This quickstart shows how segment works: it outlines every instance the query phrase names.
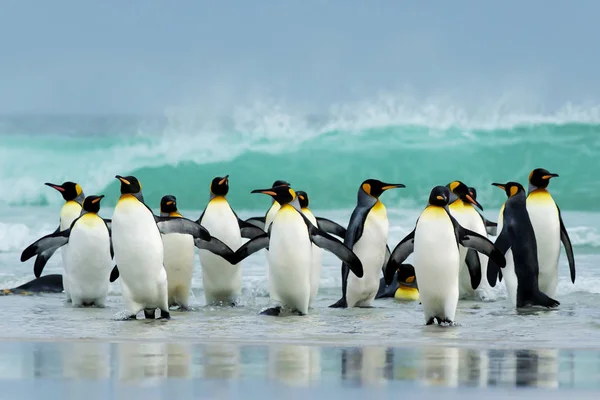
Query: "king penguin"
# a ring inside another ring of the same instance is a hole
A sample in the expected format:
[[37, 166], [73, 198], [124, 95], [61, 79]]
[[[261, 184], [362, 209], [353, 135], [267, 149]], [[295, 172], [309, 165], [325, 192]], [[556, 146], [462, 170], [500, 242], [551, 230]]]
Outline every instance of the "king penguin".
[[389, 225], [386, 208], [378, 198], [384, 191], [395, 188], [405, 188], [404, 184], [392, 184], [373, 179], [367, 179], [359, 186], [357, 204], [350, 218], [343, 243], [358, 256], [364, 268], [364, 277], [349, 274], [349, 268], [342, 263], [342, 298], [329, 307], [337, 308], [354, 307], [370, 307], [378, 291], [381, 273], [385, 263]]
[[81, 216], [74, 220], [71, 225], [66, 229], [43, 237], [26, 248], [21, 255], [21, 261], [25, 261], [35, 255], [44, 258], [44, 265], [47, 260], [43, 254], [48, 254], [50, 249], [54, 251], [63, 245], [68, 250], [65, 255], [65, 265], [69, 273], [63, 277], [63, 283], [66, 279], [74, 307], [91, 306], [104, 307], [109, 287], [109, 278], [112, 267], [113, 250], [111, 240], [110, 221], [104, 219], [99, 216], [100, 202], [104, 196], [87, 196], [83, 202]]
[[277, 212], [269, 229], [268, 233], [255, 237], [246, 243], [235, 252], [234, 261], [238, 262], [257, 251], [268, 247], [270, 293], [272, 298], [280, 302], [280, 306], [268, 309], [261, 313], [270, 315], [278, 315], [284, 307], [303, 315], [307, 314], [310, 300], [311, 288], [311, 265], [312, 243], [331, 252], [350, 267], [353, 273], [360, 277], [364, 274], [360, 259], [347, 247], [340, 241], [317, 227], [301, 212], [299, 202], [295, 191], [288, 186], [278, 186], [270, 189], [253, 190], [252, 193], [262, 193], [272, 196], [281, 206]]
[[558, 265], [560, 250], [560, 242], [564, 245], [570, 269], [570, 276], [573, 284], [576, 278], [575, 261], [571, 242], [563, 221], [560, 210], [547, 189], [551, 178], [559, 176], [540, 167], [530, 172], [528, 192], [526, 203], [527, 209], [535, 234], [537, 244], [539, 265], [540, 269], [538, 279], [539, 289], [551, 297], [555, 297], [558, 280]]
[[[459, 298], [471, 298], [476, 297], [482, 300], [487, 300], [491, 294], [491, 290], [486, 279], [482, 280], [481, 275], [485, 276], [487, 271], [487, 257], [479, 253], [473, 249], [467, 249], [463, 246], [460, 246], [460, 271]], [[483, 236], [487, 236], [485, 224], [475, 207], [483, 211], [483, 208], [471, 195], [467, 186], [462, 181], [453, 181], [447, 185], [450, 191], [450, 196], [448, 208], [453, 217], [457, 220], [460, 225]], [[475, 285], [475, 281], [480, 282]]]
[[388, 286], [392, 281], [393, 277], [399, 266], [408, 256], [414, 252], [414, 266], [426, 324], [431, 325], [437, 320], [438, 324], [446, 323], [454, 324], [456, 311], [459, 295], [459, 269], [460, 265], [459, 250], [459, 245], [476, 250], [488, 256], [501, 266], [505, 264], [504, 256], [486, 237], [462, 227], [450, 213], [447, 206], [449, 201], [450, 193], [449, 188], [442, 186], [435, 186], [430, 193], [428, 204], [417, 220], [415, 229], [399, 242], [392, 253], [385, 270], [385, 279]]
[[[281, 206], [276, 200], [272, 199], [272, 203], [270, 208], [267, 211], [264, 217], [253, 217], [246, 220], [246, 221], [259, 227], [267, 232], [272, 222], [274, 217]], [[283, 180], [277, 180], [273, 183], [272, 187], [283, 186], [290, 186], [290, 184]]]
[[[55, 232], [59, 232], [69, 228], [74, 220], [80, 216], [83, 202], [85, 196], [81, 187], [78, 183], [68, 181], [60, 185], [47, 182], [44, 184], [60, 192], [65, 202], [62, 207], [59, 216], [59, 225]], [[34, 275], [39, 278], [44, 266], [40, 264], [42, 260], [38, 255], [34, 264]], [[66, 248], [61, 250], [61, 254], [63, 269], [63, 278], [67, 275], [65, 256]], [[63, 279], [64, 283], [64, 290], [67, 301], [70, 302], [71, 298], [67, 280]], [[43, 255], [47, 259], [51, 257], [52, 253]]]
[[[296, 193], [298, 197], [300, 207], [302, 212], [310, 221], [313, 225], [329, 233], [334, 230], [336, 235], [343, 238], [345, 235], [346, 229], [333, 221], [319, 217], [317, 219], [309, 208], [309, 197], [305, 191], [297, 191]], [[322, 249], [313, 243], [312, 248], [311, 273], [311, 295], [309, 305], [311, 307], [317, 295], [320, 283], [321, 270], [322, 266]], [[323, 225], [327, 225], [324, 229]]]
[[[181, 311], [185, 311], [189, 310], [189, 298], [193, 273], [195, 248], [194, 239], [191, 235], [178, 233], [171, 233], [169, 234], [162, 234], [164, 257], [164, 265], [167, 275], [168, 301], [169, 307], [178, 306]], [[177, 198], [173, 195], [166, 195], [162, 197], [160, 204], [160, 213], [161, 217], [169, 217], [180, 218], [183, 216], [179, 212], [177, 206]]]
[[[242, 244], [243, 238], [251, 239], [264, 233], [262, 229], [248, 222], [241, 220], [231, 207], [226, 198], [229, 190], [229, 175], [222, 177], [215, 177], [210, 184], [210, 198], [208, 203], [197, 222], [210, 231], [211, 235], [224, 243], [235, 252]], [[223, 304], [236, 305], [242, 292], [242, 277], [241, 264], [232, 265], [227, 260], [208, 251], [200, 249], [199, 256], [202, 270], [205, 299], [207, 305]]]
[[[491, 236], [497, 236], [497, 223], [492, 221], [487, 220], [483, 214], [479, 213], [486, 228], [487, 234]], [[469, 192], [471, 196], [474, 201], [477, 201], [477, 192], [475, 188], [473, 187], [469, 187]]]
[[[506, 269], [491, 259], [488, 264], [487, 278], [490, 285], [495, 287], [500, 268], [504, 268], [504, 275], [509, 299], [518, 308], [537, 305], [549, 308], [557, 307], [560, 303], [547, 295], [540, 290], [538, 282], [539, 269], [538, 258], [538, 251], [535, 232], [527, 208], [525, 191], [522, 185], [516, 182], [509, 182], [505, 184], [495, 183], [491, 184], [505, 191], [508, 198], [502, 209], [498, 224], [502, 228], [496, 240], [495, 244], [502, 253], [512, 257], [512, 265], [506, 265]], [[506, 253], [511, 249], [511, 254]]]
[[386, 285], [385, 279], [383, 276], [380, 280], [380, 286], [375, 299], [390, 297], [402, 301], [415, 301], [420, 300], [414, 267], [410, 264], [402, 264], [397, 270], [390, 285]]
[[[170, 319], [168, 303], [167, 274], [163, 264], [164, 252], [161, 234], [177, 233], [188, 234], [207, 243], [211, 242], [211, 235], [205, 228], [193, 221], [182, 217], [159, 217], [153, 214], [152, 210], [144, 203], [141, 184], [134, 176], [117, 176], [121, 183], [121, 195], [115, 207], [112, 220], [112, 232], [115, 260], [118, 267], [115, 279], [120, 276], [123, 299], [129, 312], [128, 319], [136, 319], [137, 313], [143, 310], [147, 319], [154, 319], [156, 308], [160, 309], [162, 319]], [[231, 249], [225, 246], [223, 256], [234, 255]]]

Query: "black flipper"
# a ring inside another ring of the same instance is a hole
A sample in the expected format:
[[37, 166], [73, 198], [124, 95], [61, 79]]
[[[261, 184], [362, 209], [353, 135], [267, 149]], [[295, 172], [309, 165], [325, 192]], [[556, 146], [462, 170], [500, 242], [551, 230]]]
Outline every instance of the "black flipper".
[[161, 234], [178, 233], [191, 235], [195, 238], [199, 238], [208, 241], [212, 239], [207, 229], [196, 222], [183, 217], [161, 217], [154, 215], [159, 230]]
[[112, 239], [112, 220], [110, 219], [103, 219], [105, 223], [109, 233], [110, 249], [111, 259], [114, 259], [114, 251]]
[[112, 282], [116, 281], [119, 277], [120, 274], [119, 273], [118, 266], [115, 265], [115, 266], [111, 272], [110, 276], [109, 281]]
[[47, 261], [54, 253], [57, 249], [68, 243], [68, 240], [70, 232], [70, 228], [63, 231], [54, 232], [39, 239], [26, 248], [21, 255], [21, 263], [29, 259], [35, 255], [37, 256], [34, 266], [34, 274], [36, 278], [39, 278]]
[[570, 239], [562, 218], [560, 210], [557, 205], [559, 215], [560, 225], [560, 234], [561, 242], [563, 243], [569, 264], [570, 272], [571, 279], [573, 284], [575, 281], [576, 275], [575, 262], [574, 255]]
[[265, 233], [264, 230], [257, 226], [247, 222], [238, 218], [238, 223], [240, 228], [241, 236], [244, 238], [252, 239]]
[[323, 231], [337, 236], [341, 238], [345, 238], [346, 234], [346, 229], [342, 226], [335, 222], [325, 218], [320, 217], [316, 217], [317, 223], [317, 227]]
[[391, 284], [395, 273], [403, 262], [407, 259], [409, 255], [413, 253], [414, 249], [414, 240], [415, 230], [413, 230], [403, 239], [398, 244], [393, 251], [386, 266], [384, 273], [384, 277], [387, 285]]
[[[495, 287], [497, 278], [502, 279], [501, 267], [503, 266], [496, 264], [495, 260], [490, 258], [488, 261], [487, 272], [487, 276], [488, 282], [491, 287]], [[511, 246], [509, 234], [508, 229], [505, 225], [495, 241], [495, 246], [504, 256]]]
[[254, 225], [258, 227], [264, 231], [266, 223], [266, 216], [262, 216], [264, 217], [253, 217], [246, 220], [244, 221], [250, 224]]
[[195, 246], [200, 249], [207, 250], [216, 255], [219, 255], [227, 261], [234, 265], [238, 263], [233, 261], [235, 261], [235, 254], [232, 249], [223, 242], [218, 239], [212, 236], [209, 241], [204, 240], [199, 238], [194, 239]]
[[465, 261], [471, 278], [471, 286], [474, 290], [478, 287], [481, 282], [482, 274], [480, 261], [478, 253], [473, 249], [468, 249], [466, 255]]
[[263, 233], [263, 234], [252, 239], [247, 242], [237, 250], [234, 254], [230, 263], [232, 264], [236, 264], [252, 254], [258, 251], [269, 247], [269, 233]]
[[62, 275], [60, 274], [49, 274], [32, 280], [21, 285], [15, 288], [0, 290], [0, 295], [19, 294], [42, 293], [60, 293], [64, 291]]
[[382, 265], [382, 273], [385, 274], [385, 270], [387, 263], [388, 263], [391, 256], [391, 251], [388, 245], [386, 243], [386, 248], [384, 257], [384, 261]]
[[490, 221], [484, 218], [484, 221], [487, 234], [492, 236], [496, 236], [497, 234], [497, 223], [495, 222]]

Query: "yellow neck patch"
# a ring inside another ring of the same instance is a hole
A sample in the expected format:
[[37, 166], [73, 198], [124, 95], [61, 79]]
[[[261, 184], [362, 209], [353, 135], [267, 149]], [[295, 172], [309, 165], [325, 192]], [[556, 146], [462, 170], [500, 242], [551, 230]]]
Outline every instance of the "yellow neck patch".
[[178, 212], [171, 212], [170, 214], [169, 212], [169, 217], [177, 217], [181, 218], [183, 216]]

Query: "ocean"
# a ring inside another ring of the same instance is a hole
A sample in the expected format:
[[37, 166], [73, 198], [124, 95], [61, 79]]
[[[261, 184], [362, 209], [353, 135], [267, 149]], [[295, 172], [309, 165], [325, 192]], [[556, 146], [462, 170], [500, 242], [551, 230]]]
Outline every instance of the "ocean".
[[[506, 195], [490, 183], [517, 180], [526, 186], [529, 171], [540, 166], [560, 175], [548, 187], [561, 209], [574, 249], [577, 271], [576, 284], [570, 282], [565, 254], [561, 252], [556, 310], [515, 311], [508, 303], [504, 286], [500, 283], [489, 302], [460, 300], [456, 328], [425, 327], [421, 305], [381, 298], [372, 309], [330, 309], [341, 293], [340, 261], [325, 252], [319, 296], [309, 316], [272, 318], [257, 315], [269, 302], [264, 251], [253, 255], [243, 262], [243, 297], [240, 307], [207, 307], [204, 303], [202, 277], [198, 259], [193, 280], [192, 313], [173, 312], [172, 321], [116, 321], [123, 308], [118, 281], [111, 285], [107, 309], [73, 309], [60, 294], [0, 297], [3, 307], [0, 337], [3, 349], [0, 377], [15, 387], [59, 396], [66, 388], [51, 382], [71, 379], [89, 381], [111, 391], [113, 382], [152, 382], [168, 392], [175, 386], [196, 390], [179, 379], [204, 382], [214, 396], [243, 397], [245, 390], [258, 396], [295, 386], [308, 386], [316, 395], [351, 396], [343, 390], [349, 385], [367, 391], [376, 386], [384, 398], [408, 389], [434, 395], [432, 387], [475, 388], [489, 395], [511, 388], [549, 388], [553, 390], [600, 390], [600, 222], [597, 159], [600, 142], [600, 111], [568, 108], [554, 114], [495, 116], [477, 119], [442, 110], [392, 116], [384, 110], [338, 111], [334, 116], [295, 116], [276, 109], [269, 113], [245, 112], [217, 121], [198, 118], [192, 112], [172, 111], [163, 116], [0, 116], [0, 288], [10, 288], [33, 279], [33, 259], [21, 264], [19, 257], [24, 247], [57, 228], [62, 197], [43, 182], [78, 181], [87, 195], [104, 194], [100, 215], [110, 218], [120, 190], [115, 174], [136, 176], [142, 184], [145, 201], [157, 213], [161, 196], [173, 193], [184, 216], [197, 220], [208, 200], [211, 179], [230, 174], [229, 202], [241, 218], [264, 215], [271, 201], [267, 196], [250, 194], [253, 189], [269, 187], [275, 179], [283, 179], [309, 194], [312, 212], [346, 226], [361, 182], [370, 177], [407, 186], [384, 194], [381, 199], [388, 209], [390, 248], [411, 231], [432, 187], [458, 179], [477, 189], [486, 218], [495, 221]], [[45, 268], [44, 274], [61, 272], [58, 251]], [[210, 386], [223, 380], [225, 387]], [[274, 386], [255, 386], [256, 381]]]

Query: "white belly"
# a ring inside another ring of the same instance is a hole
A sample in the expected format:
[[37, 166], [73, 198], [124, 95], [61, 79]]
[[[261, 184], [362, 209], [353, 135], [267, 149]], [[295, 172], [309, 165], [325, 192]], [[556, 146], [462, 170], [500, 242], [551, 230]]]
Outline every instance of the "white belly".
[[[505, 255], [506, 260], [506, 264], [505, 268], [502, 268], [501, 271], [503, 275], [503, 281], [507, 290], [507, 298], [515, 308], [516, 307], [517, 291], [518, 282], [515, 271], [512, 250], [509, 249]], [[497, 231], [499, 235], [502, 230], [503, 226], [503, 218], [504, 204], [500, 211], [497, 222]]]
[[193, 273], [195, 250], [194, 240], [192, 236], [176, 233], [162, 235], [164, 258], [164, 266], [167, 276], [169, 298], [174, 298], [179, 291], [189, 293]]
[[541, 291], [550, 297], [554, 297], [556, 293], [558, 274], [558, 264], [561, 244], [560, 239], [560, 222], [557, 207], [549, 193], [545, 192], [540, 194], [531, 194], [527, 199], [527, 210], [533, 227], [535, 232], [539, 267], [538, 284]]
[[427, 210], [422, 213], [416, 228], [414, 246], [414, 266], [419, 289], [420, 298], [422, 303], [426, 321], [434, 317], [454, 321], [459, 292], [459, 252], [452, 224], [449, 218], [443, 214], [444, 210], [440, 208], [437, 210]]
[[[60, 214], [59, 225], [60, 231], [67, 229], [71, 226], [72, 222], [80, 216], [82, 208], [80, 204], [75, 201], [69, 201], [64, 203], [63, 207], [61, 209]], [[63, 268], [63, 278], [66, 278], [68, 274], [66, 258], [66, 254], [68, 250], [68, 246], [64, 246], [57, 251], [60, 251]], [[63, 284], [65, 293], [68, 300], [70, 299], [69, 283], [67, 279], [63, 279]]]
[[112, 220], [112, 232], [115, 261], [119, 269], [123, 293], [125, 299], [139, 304], [146, 308], [159, 307], [163, 296], [162, 290], [164, 285], [164, 303], [166, 303], [166, 272], [163, 266], [163, 248], [162, 239], [151, 212], [142, 204], [136, 200], [135, 199], [120, 200], [115, 208]]
[[110, 273], [112, 269], [112, 260], [110, 254], [110, 243], [108, 231], [103, 220], [96, 215], [84, 215], [74, 226], [69, 238], [68, 251], [65, 256], [66, 263], [69, 273], [65, 278], [68, 282], [71, 297], [75, 305], [98, 301], [103, 304], [108, 292]]
[[[319, 288], [322, 265], [322, 252], [324, 251], [313, 243], [311, 253], [311, 263], [310, 280], [311, 292], [310, 297], [309, 306], [311, 306], [315, 300], [318, 293]], [[313, 225], [317, 226], [317, 221], [315, 217], [309, 209], [305, 208], [302, 211], [307, 218], [313, 223]]]
[[273, 291], [274, 298], [281, 302], [282, 306], [297, 310], [305, 314], [307, 313], [310, 298], [311, 244], [305, 222], [299, 214], [288, 205], [285, 210], [281, 210], [273, 221], [268, 255], [269, 263], [269, 274], [270, 286]]
[[[242, 275], [241, 270], [242, 262], [234, 266], [221, 257], [206, 250], [199, 250], [199, 257], [202, 268], [203, 284], [207, 304], [218, 302], [234, 302], [241, 294], [241, 281]], [[223, 242], [235, 252], [242, 244], [242, 240], [238, 220], [225, 199], [217, 198], [209, 202], [202, 219], [201, 224], [215, 237]]]
[[[478, 252], [478, 256], [480, 261], [482, 278], [478, 287], [474, 290], [471, 285], [471, 279], [469, 271], [467, 267], [465, 259], [468, 249], [459, 244], [460, 261], [459, 286], [460, 297], [470, 298], [476, 296], [482, 299], [486, 299], [490, 297], [492, 289], [487, 281], [487, 271], [488, 257]], [[448, 208], [452, 215], [462, 227], [478, 233], [487, 238], [487, 233], [484, 222], [479, 214], [472, 206], [468, 205], [460, 206]]]
[[359, 240], [355, 243], [352, 250], [361, 261], [364, 272], [363, 278], [358, 278], [351, 271], [348, 276], [346, 296], [348, 307], [363, 306], [370, 306], [378, 291], [382, 268], [385, 256], [389, 224], [385, 210], [370, 211], [365, 222], [362, 235]]

